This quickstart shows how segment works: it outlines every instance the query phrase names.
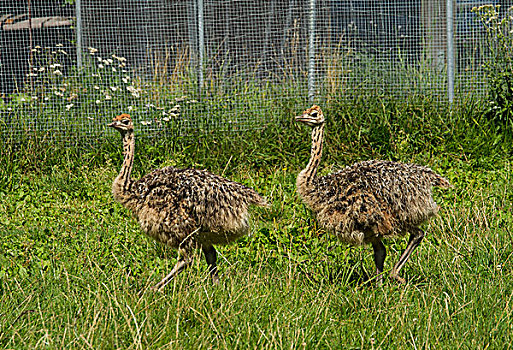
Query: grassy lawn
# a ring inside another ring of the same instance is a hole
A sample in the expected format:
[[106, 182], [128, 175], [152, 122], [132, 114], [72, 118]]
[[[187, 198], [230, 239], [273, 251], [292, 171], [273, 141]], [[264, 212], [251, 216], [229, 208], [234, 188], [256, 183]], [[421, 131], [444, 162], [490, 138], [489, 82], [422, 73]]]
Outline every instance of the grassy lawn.
[[[253, 187], [270, 199], [272, 208], [253, 210], [252, 235], [233, 245], [219, 248], [220, 285], [211, 285], [204, 260], [199, 254], [192, 267], [170, 283], [163, 293], [154, 293], [149, 288], [173, 267], [177, 254], [146, 238], [128, 212], [111, 198], [110, 185], [121, 165], [121, 144], [114, 132], [104, 146], [82, 151], [42, 145], [35, 142], [21, 151], [14, 146], [2, 148], [0, 176], [0, 347], [20, 349], [57, 348], [127, 349], [188, 348], [334, 348], [473, 348], [509, 348], [513, 340], [513, 281], [511, 232], [513, 187], [510, 137], [485, 121], [476, 106], [462, 106], [452, 115], [439, 106], [421, 102], [410, 105], [357, 103], [331, 106], [322, 172], [327, 173], [360, 159], [380, 158], [415, 162], [430, 166], [448, 178], [456, 188], [434, 194], [441, 207], [439, 216], [426, 226], [427, 237], [402, 271], [408, 282], [405, 286], [386, 278], [383, 287], [376, 287], [371, 278], [374, 270], [371, 247], [347, 247], [320, 229], [295, 192], [295, 177], [309, 157], [309, 131], [291, 124], [288, 114], [278, 127], [250, 134], [197, 135], [154, 142], [137, 141], [135, 178], [154, 168], [169, 165], [202, 167]], [[388, 252], [385, 268], [390, 269], [406, 245], [406, 239], [385, 242]]]

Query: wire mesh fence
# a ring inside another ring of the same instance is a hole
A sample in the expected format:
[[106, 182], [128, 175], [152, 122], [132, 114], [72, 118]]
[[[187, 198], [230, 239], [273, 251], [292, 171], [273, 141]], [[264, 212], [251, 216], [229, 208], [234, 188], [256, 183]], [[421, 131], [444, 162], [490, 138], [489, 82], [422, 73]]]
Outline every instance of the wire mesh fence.
[[50, 138], [68, 140], [78, 135], [97, 139], [105, 130], [105, 124], [112, 116], [124, 112], [131, 113], [140, 129], [150, 136], [171, 130], [241, 130], [256, 129], [271, 121], [278, 109], [303, 109], [306, 103], [326, 101], [364, 92], [402, 97], [414, 94], [427, 95], [440, 100], [471, 94], [481, 95], [485, 92], [482, 64], [487, 57], [482, 26], [471, 8], [485, 4], [510, 6], [506, 1], [458, 0], [280, 0], [260, 1], [238, 0], [225, 1], [213, 0], [11, 0], [0, 2], [0, 127], [4, 137], [30, 132], [46, 132]]

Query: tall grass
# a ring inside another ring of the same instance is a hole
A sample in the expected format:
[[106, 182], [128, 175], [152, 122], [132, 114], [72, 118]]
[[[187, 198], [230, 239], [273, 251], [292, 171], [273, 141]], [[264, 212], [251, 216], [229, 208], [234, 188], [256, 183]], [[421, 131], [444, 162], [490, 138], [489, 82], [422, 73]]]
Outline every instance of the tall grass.
[[[94, 147], [65, 147], [36, 132], [0, 149], [0, 230], [2, 237], [0, 260], [0, 346], [4, 348], [331, 348], [505, 348], [511, 343], [512, 313], [511, 225], [512, 217], [511, 142], [482, 113], [484, 103], [470, 100], [451, 106], [420, 97], [405, 101], [360, 95], [350, 99], [334, 99], [323, 107], [328, 121], [325, 148], [321, 172], [326, 173], [361, 159], [378, 158], [408, 161], [429, 165], [450, 179], [456, 189], [434, 193], [442, 211], [434, 221], [425, 227], [428, 235], [403, 271], [409, 282], [404, 286], [387, 279], [383, 287], [373, 286], [372, 256], [369, 247], [353, 248], [341, 244], [318, 226], [295, 192], [295, 176], [309, 157], [310, 131], [293, 123], [293, 116], [306, 106], [291, 103], [285, 108], [274, 108], [272, 121], [258, 131], [169, 133], [157, 138], [146, 138], [138, 132], [134, 177], [164, 165], [205, 168], [254, 187], [270, 199], [271, 209], [253, 211], [252, 234], [233, 245], [220, 248], [221, 285], [212, 286], [201, 255], [190, 269], [174, 280], [162, 294], [150, 292], [149, 287], [172, 267], [177, 254], [144, 237], [133, 218], [111, 198], [110, 185], [122, 161], [120, 138], [115, 132], [105, 131], [104, 141]], [[386, 266], [389, 270], [405, 245], [404, 240], [390, 241]]]
[[[310, 131], [296, 124], [293, 117], [307, 107], [302, 85], [293, 81], [295, 71], [290, 71], [286, 82], [258, 83], [245, 75], [226, 77], [206, 74], [206, 86], [202, 86], [203, 100], [187, 93], [200, 90], [195, 76], [183, 63], [189, 52], [179, 52], [175, 70], [154, 61], [154, 82], [123, 73], [123, 59], [101, 57], [93, 51], [94, 70], [64, 77], [50, 70], [38, 79], [49, 84], [35, 96], [21, 96], [0, 107], [4, 117], [0, 122], [0, 348], [228, 348], [502, 348], [510, 346], [512, 331], [511, 206], [513, 197], [511, 173], [512, 137], [486, 116], [487, 102], [468, 98], [451, 105], [418, 94], [399, 101], [382, 89], [372, 96], [362, 90], [348, 88], [332, 71], [329, 88], [321, 104], [328, 120], [321, 174], [333, 171], [360, 160], [376, 158], [412, 162], [430, 166], [448, 178], [456, 188], [434, 194], [441, 207], [440, 215], [425, 227], [428, 235], [404, 270], [408, 283], [401, 286], [388, 279], [382, 288], [374, 286], [371, 249], [344, 246], [321, 228], [295, 193], [295, 176], [309, 159]], [[176, 253], [144, 237], [129, 213], [112, 199], [110, 185], [123, 161], [120, 136], [105, 125], [114, 114], [130, 112], [136, 121], [137, 140], [134, 178], [164, 165], [203, 168], [251, 186], [268, 198], [272, 208], [253, 210], [252, 235], [219, 250], [221, 284], [212, 287], [201, 255], [190, 269], [175, 279], [161, 295], [148, 289], [174, 265]], [[388, 242], [388, 270], [397, 259], [406, 242], [400, 240]], [[407, 83], [416, 84], [424, 72], [416, 71]]]

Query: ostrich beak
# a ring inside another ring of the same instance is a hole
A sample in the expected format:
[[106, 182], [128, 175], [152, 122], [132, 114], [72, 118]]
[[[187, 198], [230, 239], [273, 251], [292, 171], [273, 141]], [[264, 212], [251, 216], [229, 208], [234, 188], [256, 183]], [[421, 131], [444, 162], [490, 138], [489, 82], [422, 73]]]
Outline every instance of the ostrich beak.
[[298, 122], [308, 122], [312, 120], [312, 118], [307, 114], [301, 114], [303, 115], [295, 116], [295, 121]]

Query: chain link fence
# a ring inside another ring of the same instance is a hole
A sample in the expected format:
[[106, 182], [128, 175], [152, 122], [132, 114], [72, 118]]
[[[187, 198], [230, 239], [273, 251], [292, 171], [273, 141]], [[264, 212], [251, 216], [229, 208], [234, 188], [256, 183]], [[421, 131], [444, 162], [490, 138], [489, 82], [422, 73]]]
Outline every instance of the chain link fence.
[[114, 115], [125, 112], [132, 114], [141, 130], [150, 135], [169, 130], [253, 130], [263, 126], [284, 110], [301, 110], [310, 102], [322, 103], [356, 93], [369, 93], [403, 97], [414, 94], [426, 95], [441, 100], [450, 100], [470, 94], [481, 95], [485, 92], [482, 64], [486, 57], [483, 30], [471, 8], [485, 4], [511, 6], [507, 1], [457, 0], [279, 0], [260, 1], [238, 0], [225, 1], [211, 0], [0, 0], [0, 127], [2, 136], [44, 131], [51, 138], [69, 140], [78, 135], [95, 138], [105, 133], [105, 124]]

